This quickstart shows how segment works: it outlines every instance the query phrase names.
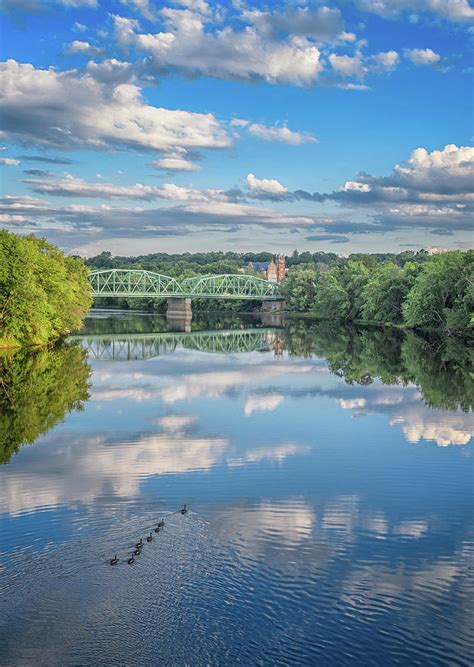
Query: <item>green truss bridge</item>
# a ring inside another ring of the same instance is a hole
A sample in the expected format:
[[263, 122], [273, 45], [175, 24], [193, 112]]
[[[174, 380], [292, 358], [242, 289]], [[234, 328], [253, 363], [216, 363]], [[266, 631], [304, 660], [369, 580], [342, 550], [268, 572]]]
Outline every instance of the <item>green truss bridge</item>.
[[93, 297], [123, 297], [181, 299], [203, 298], [208, 299], [225, 299], [271, 301], [279, 301], [283, 300], [279, 285], [254, 276], [239, 274], [205, 275], [179, 281], [169, 276], [142, 270], [114, 269], [106, 270], [94, 270], [90, 272], [90, 280]]

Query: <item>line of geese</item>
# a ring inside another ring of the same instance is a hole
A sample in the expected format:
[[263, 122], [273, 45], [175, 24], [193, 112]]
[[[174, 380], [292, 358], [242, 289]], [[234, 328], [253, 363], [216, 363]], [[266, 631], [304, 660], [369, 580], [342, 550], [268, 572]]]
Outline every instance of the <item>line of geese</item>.
[[[144, 545], [143, 539], [142, 538], [135, 544], [135, 549], [127, 560], [128, 564], [133, 564], [135, 561], [135, 557], [140, 555], [141, 552]], [[163, 528], [165, 524], [164, 519], [160, 519], [162, 520], [155, 526], [154, 532], [157, 533]], [[116, 553], [115, 555], [110, 561], [110, 565], [115, 566], [119, 561]], [[153, 538], [153, 531], [150, 531], [149, 535], [146, 538], [147, 543], [152, 542]], [[183, 515], [187, 513], [187, 507], [185, 503], [179, 512]]]

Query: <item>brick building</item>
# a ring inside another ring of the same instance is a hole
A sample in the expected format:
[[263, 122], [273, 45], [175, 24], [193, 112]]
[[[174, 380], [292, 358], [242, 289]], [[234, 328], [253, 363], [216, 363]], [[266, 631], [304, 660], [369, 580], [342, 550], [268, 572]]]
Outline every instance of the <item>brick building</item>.
[[286, 274], [285, 259], [284, 255], [280, 255], [268, 262], [249, 262], [249, 267], [258, 273], [264, 279], [276, 283], [281, 283], [285, 277]]

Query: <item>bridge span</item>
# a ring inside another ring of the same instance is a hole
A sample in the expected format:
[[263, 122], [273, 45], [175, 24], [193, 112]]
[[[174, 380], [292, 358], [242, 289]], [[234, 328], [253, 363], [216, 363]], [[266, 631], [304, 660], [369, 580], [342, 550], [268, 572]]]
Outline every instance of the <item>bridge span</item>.
[[198, 276], [178, 281], [174, 278], [161, 274], [143, 270], [115, 269], [102, 269], [90, 271], [90, 278], [93, 297], [116, 297], [191, 298], [256, 300], [261, 301], [282, 299], [279, 285], [255, 276], [240, 274], [227, 274]]
[[167, 314], [169, 320], [175, 321], [178, 329], [186, 328], [192, 317], [192, 299], [215, 299], [261, 301], [263, 310], [281, 310], [283, 300], [280, 285], [252, 275], [238, 274], [203, 275], [178, 281], [172, 277], [149, 271], [133, 269], [99, 269], [91, 271], [89, 276], [93, 297], [155, 298], [166, 299], [168, 303]]

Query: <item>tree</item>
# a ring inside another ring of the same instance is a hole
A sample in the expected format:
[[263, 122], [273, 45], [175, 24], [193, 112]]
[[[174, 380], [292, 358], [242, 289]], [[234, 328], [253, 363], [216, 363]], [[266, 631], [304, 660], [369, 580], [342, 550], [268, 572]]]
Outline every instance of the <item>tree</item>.
[[407, 264], [403, 269], [391, 262], [387, 262], [376, 269], [371, 275], [362, 292], [362, 319], [379, 323], [401, 324], [403, 320], [403, 303], [415, 280], [418, 271], [417, 264]]
[[82, 259], [65, 256], [59, 249], [43, 240], [32, 236], [21, 237], [0, 230], [0, 347], [30, 344], [44, 344], [80, 327], [84, 316], [91, 304], [88, 271]]
[[314, 304], [318, 283], [319, 274], [315, 271], [294, 269], [289, 273], [282, 285], [282, 290], [287, 302], [287, 306], [290, 311], [306, 312], [314, 309]]
[[350, 309], [350, 304], [347, 292], [343, 285], [341, 284], [339, 272], [334, 270], [320, 274], [314, 299], [313, 308], [318, 317], [324, 319], [347, 320]]
[[405, 301], [403, 308], [404, 319], [407, 326], [413, 328], [430, 328], [445, 329], [451, 331], [460, 331], [468, 329], [474, 306], [473, 292], [474, 272], [474, 252], [470, 251], [466, 253], [455, 251], [436, 255], [428, 262], [422, 265], [422, 269], [417, 278]]
[[348, 304], [346, 314], [344, 319], [351, 321], [356, 321], [360, 319], [362, 315], [363, 301], [363, 290], [370, 276], [370, 272], [365, 263], [361, 261], [353, 261], [351, 260], [342, 266], [332, 269], [336, 276], [338, 283], [345, 292]]

